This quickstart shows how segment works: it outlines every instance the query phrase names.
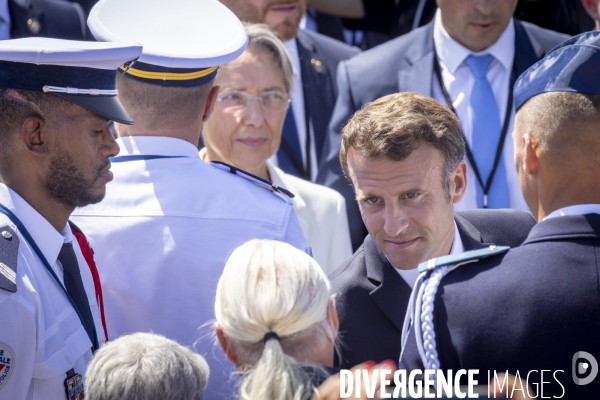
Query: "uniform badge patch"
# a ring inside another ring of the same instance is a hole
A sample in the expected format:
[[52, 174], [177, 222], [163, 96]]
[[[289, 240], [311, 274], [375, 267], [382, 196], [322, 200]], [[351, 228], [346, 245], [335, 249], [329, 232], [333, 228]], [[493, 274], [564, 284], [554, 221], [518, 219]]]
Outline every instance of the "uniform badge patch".
[[12, 353], [8, 347], [0, 343], [0, 390], [4, 386], [10, 377], [14, 368], [14, 363], [15, 361]]

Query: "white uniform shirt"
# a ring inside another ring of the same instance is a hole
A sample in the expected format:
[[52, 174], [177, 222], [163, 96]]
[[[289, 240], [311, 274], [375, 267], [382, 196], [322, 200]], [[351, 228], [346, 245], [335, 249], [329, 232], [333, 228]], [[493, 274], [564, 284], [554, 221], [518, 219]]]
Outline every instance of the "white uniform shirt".
[[[490, 65], [486, 76], [492, 87], [498, 108], [498, 114], [501, 128], [504, 123], [508, 98], [508, 93], [515, 52], [515, 38], [514, 23], [512, 18], [507, 27], [495, 44], [481, 52], [477, 53], [471, 51], [452, 39], [443, 26], [439, 9], [435, 16], [433, 37], [444, 84], [453, 102], [453, 106], [461, 122], [467, 144], [472, 147], [472, 118], [469, 103], [470, 96], [475, 80], [469, 67], [464, 62], [469, 55], [491, 55], [495, 58]], [[502, 157], [500, 161], [504, 163], [507, 178], [510, 204], [511, 208], [529, 210], [523, 197], [514, 163], [513, 154], [514, 147], [512, 137], [512, 133], [514, 125], [514, 105], [510, 105], [513, 109], [510, 115], [509, 125], [504, 144]], [[455, 210], [460, 210], [477, 208], [476, 197], [476, 190], [478, 183], [470, 165], [467, 177], [468, 184], [463, 199], [455, 205]], [[433, 78], [433, 97], [443, 104], [447, 104], [438, 81], [434, 73]]]
[[304, 251], [308, 248], [290, 198], [283, 199], [245, 179], [219, 169], [201, 160], [196, 147], [183, 140], [166, 137], [126, 137], [118, 140], [122, 156], [143, 154], [180, 157], [113, 163], [114, 181], [108, 185], [105, 199], [99, 204], [76, 210], [73, 220], [86, 234], [95, 252], [95, 258], [102, 282], [109, 339], [131, 332], [152, 332], [163, 335], [195, 350], [207, 359], [211, 372], [206, 398], [223, 398], [232, 385], [227, 383], [233, 366], [209, 336], [213, 330], [212, 324], [204, 325], [214, 319], [214, 303], [217, 283], [230, 253], [238, 246], [253, 238], [272, 239], [287, 242]]
[[[28, 242], [19, 234], [19, 243], [16, 278], [17, 290], [14, 294], [0, 289], [0, 349], [8, 349], [13, 356], [14, 368], [7, 381], [1, 383], [0, 399], [15, 400], [66, 399], [64, 383], [67, 373], [71, 368], [85, 377], [85, 367], [92, 359], [91, 342], [74, 309], [62, 289], [42, 263]], [[100, 343], [104, 343], [104, 334], [96, 301], [93, 279], [86, 261], [77, 242], [67, 225], [62, 232], [57, 232], [52, 225], [16, 193], [3, 184], [0, 184], [0, 202], [20, 219], [63, 284], [63, 268], [56, 260], [64, 243], [72, 241], [98, 336]], [[16, 232], [16, 228], [6, 215], [0, 213], [0, 226], [9, 226]]]
[[[459, 254], [465, 252], [464, 247], [456, 222], [454, 222], [454, 234], [453, 243], [449, 255]], [[404, 270], [396, 269], [398, 273], [412, 289], [414, 285], [419, 275], [418, 268], [408, 270]]]

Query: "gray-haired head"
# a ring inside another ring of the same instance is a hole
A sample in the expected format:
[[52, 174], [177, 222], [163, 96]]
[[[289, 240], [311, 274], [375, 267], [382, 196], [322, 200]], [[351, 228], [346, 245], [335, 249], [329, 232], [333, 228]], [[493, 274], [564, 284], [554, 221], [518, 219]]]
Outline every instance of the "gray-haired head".
[[86, 399], [94, 400], [201, 400], [203, 391], [208, 384], [209, 369], [205, 360], [199, 355], [174, 341], [159, 335], [148, 333], [135, 333], [122, 336], [106, 344], [96, 352], [94, 358], [87, 368], [86, 387]]
[[284, 44], [270, 28], [264, 24], [250, 24], [245, 24], [246, 31], [249, 37], [249, 43], [246, 51], [255, 51], [264, 50], [271, 54], [276, 64], [283, 73], [285, 88], [288, 94], [292, 91], [293, 85], [293, 68], [290, 56]]

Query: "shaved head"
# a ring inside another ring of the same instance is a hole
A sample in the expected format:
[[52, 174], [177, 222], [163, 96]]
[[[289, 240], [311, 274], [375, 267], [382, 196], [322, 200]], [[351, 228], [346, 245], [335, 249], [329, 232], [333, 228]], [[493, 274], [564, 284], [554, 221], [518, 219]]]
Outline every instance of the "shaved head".
[[[573, 163], [577, 161], [587, 163], [600, 157], [600, 95], [592, 95], [568, 92], [550, 92], [533, 97], [518, 111], [518, 125], [522, 128], [514, 133], [519, 135], [528, 134], [537, 140], [543, 153], [560, 164], [567, 162]], [[522, 146], [522, 138], [516, 138], [517, 145]]]
[[515, 146], [515, 163], [524, 197], [533, 214], [539, 221], [553, 211], [570, 205], [600, 203], [600, 181], [597, 176], [600, 169], [600, 96], [569, 92], [552, 92], [538, 95], [527, 101], [517, 112], [513, 134]]

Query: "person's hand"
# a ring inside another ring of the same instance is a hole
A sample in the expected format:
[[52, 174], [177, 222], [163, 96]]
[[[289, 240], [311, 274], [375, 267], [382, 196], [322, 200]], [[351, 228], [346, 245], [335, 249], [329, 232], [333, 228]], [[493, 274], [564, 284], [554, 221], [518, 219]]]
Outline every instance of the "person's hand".
[[[510, 374], [502, 373], [498, 375], [498, 380], [494, 379], [494, 383], [490, 389], [490, 393], [495, 397], [504, 396], [509, 399], [518, 400], [524, 400], [531, 399], [528, 394], [532, 390], [528, 391], [528, 385], [522, 386], [522, 381], [517, 380], [515, 376]], [[504, 383], [505, 377], [506, 375], [506, 384]], [[517, 384], [516, 388], [513, 392], [513, 390]], [[501, 389], [499, 385], [503, 386]], [[513, 395], [513, 397], [509, 396]]]
[[[377, 394], [381, 388], [381, 380], [380, 375], [385, 370], [391, 371], [386, 374], [386, 379], [387, 379], [393, 382], [393, 374], [398, 366], [392, 361], [388, 360], [376, 365], [374, 362], [366, 362], [358, 365], [351, 370], [352, 375], [355, 376], [355, 371], [359, 369], [369, 371], [370, 378], [370, 382], [372, 382], [376, 370], [379, 371], [377, 376], [375, 393]], [[341, 377], [339, 373], [331, 376], [317, 388], [317, 393], [313, 396], [312, 400], [336, 400], [341, 399], [340, 394]], [[365, 388], [365, 382], [361, 374], [361, 397], [358, 399], [368, 399], [374, 397], [368, 397]], [[353, 392], [349, 397], [355, 399], [356, 399]], [[345, 389], [349, 388], [347, 380]]]

